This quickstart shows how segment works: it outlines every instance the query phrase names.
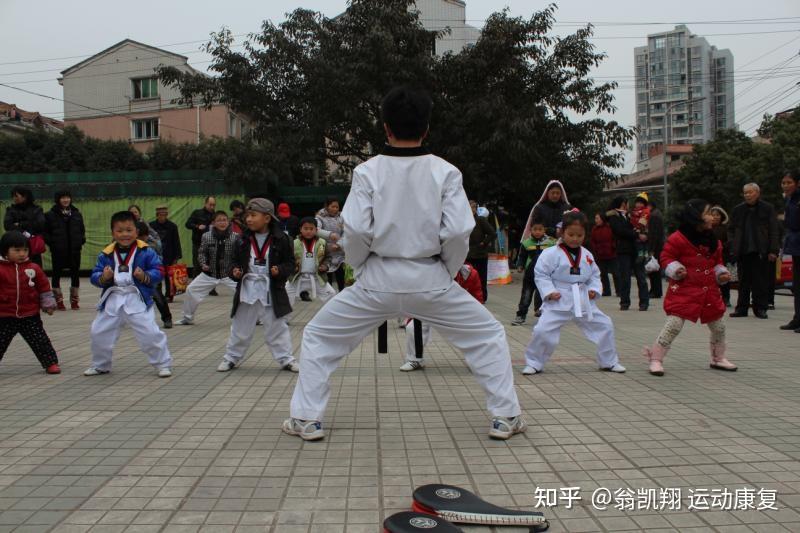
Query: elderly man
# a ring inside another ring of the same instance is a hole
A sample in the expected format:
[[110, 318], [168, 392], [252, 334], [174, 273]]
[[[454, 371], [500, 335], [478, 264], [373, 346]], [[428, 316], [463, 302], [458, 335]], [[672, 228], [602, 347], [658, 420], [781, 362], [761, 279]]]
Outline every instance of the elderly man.
[[774, 207], [760, 199], [760, 187], [754, 183], [749, 183], [743, 187], [744, 202], [736, 206], [732, 212], [728, 230], [731, 258], [738, 266], [739, 287], [738, 298], [735, 310], [730, 317], [746, 317], [751, 303], [751, 293], [754, 315], [758, 318], [767, 319], [768, 298], [767, 294], [769, 275], [775, 276], [774, 271], [770, 269], [770, 263], [776, 260], [779, 248], [778, 222]]

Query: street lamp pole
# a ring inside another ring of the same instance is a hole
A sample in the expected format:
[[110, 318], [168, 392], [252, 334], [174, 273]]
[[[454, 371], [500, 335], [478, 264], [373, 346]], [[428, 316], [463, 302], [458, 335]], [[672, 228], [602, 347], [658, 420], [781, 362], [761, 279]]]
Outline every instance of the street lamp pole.
[[669, 143], [669, 135], [671, 131], [671, 111], [673, 107], [680, 104], [697, 102], [705, 100], [706, 97], [695, 99], [689, 99], [672, 102], [668, 104], [666, 108], [665, 125], [665, 130], [663, 136], [663, 152], [662, 156], [663, 162], [663, 185], [664, 207], [664, 215], [666, 216], [668, 212], [668, 168], [667, 151]]

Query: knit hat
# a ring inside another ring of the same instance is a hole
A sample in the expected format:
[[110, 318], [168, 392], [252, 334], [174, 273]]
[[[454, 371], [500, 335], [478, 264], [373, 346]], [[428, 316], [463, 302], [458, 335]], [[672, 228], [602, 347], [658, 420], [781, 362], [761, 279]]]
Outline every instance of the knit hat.
[[635, 201], [642, 201], [646, 204], [645, 205], [649, 204], [649, 197], [647, 193], [648, 192], [641, 192], [636, 196]]
[[285, 203], [280, 203], [277, 208], [277, 213], [280, 218], [287, 218], [291, 216], [291, 212], [289, 204], [284, 202]]
[[261, 213], [268, 214], [274, 217], [275, 215], [275, 211], [274, 204], [270, 201], [264, 198], [252, 198], [247, 204], [246, 210], [253, 211]]

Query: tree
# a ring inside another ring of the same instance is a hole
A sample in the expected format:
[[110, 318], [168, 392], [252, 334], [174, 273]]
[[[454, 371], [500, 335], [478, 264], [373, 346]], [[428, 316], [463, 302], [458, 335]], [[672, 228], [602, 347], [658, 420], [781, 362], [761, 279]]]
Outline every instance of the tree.
[[158, 70], [163, 81], [180, 89], [183, 103], [225, 103], [254, 119], [256, 139], [270, 144], [270, 150], [291, 162], [312, 164], [326, 173], [338, 167], [346, 171], [378, 152], [385, 141], [379, 111], [381, 97], [394, 85], [409, 84], [429, 90], [435, 102], [429, 147], [461, 168], [468, 191], [483, 200], [494, 200], [525, 215], [548, 179], [563, 178], [578, 203], [599, 192], [623, 161], [619, 149], [630, 143], [634, 133], [612, 121], [572, 119], [592, 111], [614, 113], [612, 84], [596, 85], [589, 73], [605, 58], [590, 45], [591, 25], [561, 39], [547, 36], [555, 21], [553, 5], [527, 19], [509, 17], [507, 12], [496, 13], [488, 20], [477, 45], [460, 53], [437, 57], [431, 52], [438, 33], [424, 30], [411, 0], [351, 0], [345, 13], [332, 19], [308, 10], [296, 9], [281, 25], [265, 22], [260, 33], [245, 41], [243, 52], [234, 51], [232, 34], [225, 29], [213, 35], [206, 48], [211, 54], [214, 77], [182, 72], [166, 66]]

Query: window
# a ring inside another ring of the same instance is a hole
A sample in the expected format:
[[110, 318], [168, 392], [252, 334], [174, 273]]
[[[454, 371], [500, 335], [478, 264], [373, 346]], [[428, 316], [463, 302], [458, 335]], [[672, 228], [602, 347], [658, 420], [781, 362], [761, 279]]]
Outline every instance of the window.
[[132, 80], [133, 88], [133, 99], [140, 99], [153, 98], [158, 96], [158, 82], [157, 78], [144, 78], [140, 79], [136, 79]]
[[237, 131], [236, 116], [233, 114], [229, 114], [229, 136], [234, 137], [236, 136], [236, 129]]
[[666, 41], [666, 37], [658, 37], [654, 39], [654, 48], [657, 49], [661, 49], [665, 48]]
[[158, 139], [159, 135], [159, 118], [151, 118], [153, 119], [137, 120], [131, 121], [132, 135], [132, 140], [145, 140]]

